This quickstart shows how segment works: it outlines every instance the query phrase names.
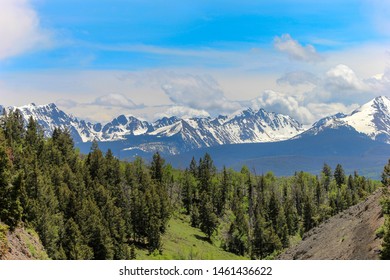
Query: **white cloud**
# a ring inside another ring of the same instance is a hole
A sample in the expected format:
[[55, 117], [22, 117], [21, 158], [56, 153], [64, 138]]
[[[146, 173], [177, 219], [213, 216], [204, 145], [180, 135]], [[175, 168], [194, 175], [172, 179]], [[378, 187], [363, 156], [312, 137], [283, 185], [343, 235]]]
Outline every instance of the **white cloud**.
[[280, 78], [277, 81], [278, 84], [288, 84], [292, 86], [296, 86], [304, 84], [310, 84], [314, 85], [318, 84], [320, 80], [317, 76], [312, 73], [305, 71], [294, 71], [285, 74]]
[[311, 123], [314, 118], [312, 113], [305, 107], [300, 104], [296, 97], [286, 94], [270, 90], [266, 90], [258, 97], [252, 100], [251, 103], [252, 108], [257, 109], [255, 110], [262, 108], [268, 111], [273, 112], [280, 113], [291, 116], [301, 122], [306, 123]]
[[204, 117], [209, 117], [210, 115], [207, 111], [203, 110], [199, 110], [187, 107], [181, 106], [174, 106], [169, 108], [166, 112], [156, 114], [155, 118], [168, 117], [175, 116], [181, 118]]
[[161, 87], [166, 94], [173, 103], [179, 106], [187, 107], [198, 110], [204, 110], [211, 114], [230, 113], [242, 107], [239, 103], [227, 99], [219, 85], [211, 76], [188, 75], [180, 75], [171, 73], [169, 79]]
[[101, 96], [95, 99], [95, 100], [92, 105], [97, 105], [109, 107], [115, 107], [130, 108], [134, 108], [138, 107], [134, 102], [125, 96], [120, 94], [110, 94], [102, 96]]
[[339, 102], [322, 102], [308, 96], [306, 98], [302, 98], [302, 96], [292, 96], [287, 93], [283, 93], [269, 90], [263, 92], [260, 96], [252, 100], [251, 103], [252, 108], [257, 109], [262, 108], [270, 112], [281, 113], [292, 117], [305, 125], [310, 125], [321, 118], [339, 113], [349, 113], [359, 107], [357, 103], [346, 104]]
[[388, 69], [383, 73], [382, 73], [375, 75], [364, 81], [371, 89], [373, 91], [377, 93], [377, 95], [385, 95], [390, 93], [390, 69]]
[[36, 48], [45, 47], [50, 44], [50, 37], [47, 31], [42, 29], [38, 15], [31, 6], [28, 0], [1, 0], [0, 17], [0, 61]]
[[337, 113], [349, 113], [359, 107], [359, 104], [355, 104], [347, 105], [340, 103], [308, 103], [307, 107], [314, 115], [314, 120], [318, 120], [324, 117], [336, 114]]
[[368, 87], [360, 80], [352, 69], [345, 65], [341, 64], [332, 68], [326, 73], [326, 77], [324, 83], [324, 87], [329, 90], [334, 91], [354, 90], [363, 91], [368, 90]]
[[281, 52], [288, 54], [290, 59], [307, 62], [321, 62], [324, 58], [316, 51], [315, 47], [309, 44], [303, 47], [299, 42], [295, 40], [288, 34], [284, 34], [280, 37], [275, 37], [274, 42], [274, 47]]

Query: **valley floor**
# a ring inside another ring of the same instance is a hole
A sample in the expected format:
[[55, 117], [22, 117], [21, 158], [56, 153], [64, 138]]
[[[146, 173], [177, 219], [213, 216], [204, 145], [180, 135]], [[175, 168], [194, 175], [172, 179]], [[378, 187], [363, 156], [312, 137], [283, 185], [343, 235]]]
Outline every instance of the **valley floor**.
[[376, 231], [384, 222], [384, 218], [381, 212], [380, 200], [382, 192], [379, 188], [375, 193], [370, 196], [364, 201], [338, 214], [312, 230], [305, 234], [302, 241], [294, 247], [288, 249], [278, 257], [281, 259], [299, 259], [303, 260], [308, 259], [321, 260], [372, 260], [379, 259], [381, 244], [382, 240], [376, 236]]

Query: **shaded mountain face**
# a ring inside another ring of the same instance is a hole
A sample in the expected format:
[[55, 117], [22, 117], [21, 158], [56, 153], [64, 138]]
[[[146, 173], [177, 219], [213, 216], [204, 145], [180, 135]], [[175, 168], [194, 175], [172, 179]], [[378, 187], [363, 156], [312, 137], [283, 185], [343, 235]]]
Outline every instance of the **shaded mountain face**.
[[264, 174], [271, 170], [276, 176], [292, 176], [295, 172], [304, 171], [319, 175], [325, 162], [334, 168], [338, 164], [342, 165], [347, 173], [351, 174], [355, 171], [362, 175], [372, 178], [379, 179], [380, 175], [383, 170], [383, 166], [387, 163], [390, 153], [390, 145], [370, 139], [367, 135], [358, 132], [350, 126], [344, 127], [326, 128], [316, 135], [310, 134], [304, 134], [299, 138], [276, 142], [224, 145], [217, 146], [199, 149], [165, 157], [174, 167], [180, 168], [184, 168], [188, 167], [192, 157], [199, 158], [203, 157], [205, 153], [209, 153], [216, 167], [220, 169], [224, 166], [239, 170], [245, 165], [251, 170], [253, 170], [258, 174]]
[[32, 116], [42, 127], [46, 136], [50, 136], [55, 127], [68, 128], [76, 144], [91, 142], [95, 140], [101, 142], [115, 142], [120, 141], [120, 149], [126, 150], [137, 149], [146, 152], [162, 151], [170, 154], [174, 154], [193, 149], [218, 145], [244, 143], [272, 142], [286, 140], [302, 132], [302, 125], [291, 117], [274, 113], [269, 113], [264, 110], [254, 111], [250, 109], [228, 116], [219, 116], [215, 119], [207, 118], [197, 118], [181, 119], [174, 116], [160, 119], [153, 123], [146, 122], [130, 115], [121, 115], [106, 124], [86, 122], [64, 112], [53, 103], [46, 105], [38, 106], [33, 103], [22, 107], [9, 107], [8, 110], [20, 109], [26, 122]]
[[366, 135], [374, 140], [390, 144], [390, 99], [387, 97], [379, 96], [355, 110], [350, 114], [346, 115], [341, 113], [328, 117], [324, 118], [313, 124], [311, 128], [297, 137], [301, 137], [304, 135], [310, 134], [315, 135], [328, 128], [347, 127], [351, 127], [357, 131]]

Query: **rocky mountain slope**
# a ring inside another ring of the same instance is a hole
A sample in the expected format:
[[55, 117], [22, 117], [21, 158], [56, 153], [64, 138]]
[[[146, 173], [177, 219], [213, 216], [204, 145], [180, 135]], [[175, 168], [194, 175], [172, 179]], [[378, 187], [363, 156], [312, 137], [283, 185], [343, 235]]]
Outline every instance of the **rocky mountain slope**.
[[324, 118], [314, 123], [312, 127], [305, 131], [299, 122], [288, 116], [263, 110], [256, 111], [249, 109], [235, 113], [229, 116], [219, 116], [215, 118], [191, 118], [183, 119], [173, 116], [160, 119], [152, 123], [142, 120], [131, 115], [121, 115], [106, 124], [88, 122], [77, 118], [62, 111], [55, 104], [41, 105], [30, 104], [22, 107], [8, 107], [7, 110], [19, 109], [26, 123], [31, 116], [42, 126], [46, 135], [50, 136], [55, 127], [68, 128], [77, 145], [83, 146], [82, 143], [90, 143], [95, 140], [101, 143], [107, 143], [116, 150], [126, 152], [134, 150], [134, 154], [151, 153], [158, 151], [167, 154], [177, 154], [196, 149], [231, 144], [256, 143], [268, 143], [321, 134], [325, 130], [346, 127], [368, 136], [373, 140], [390, 144], [390, 98], [379, 96], [347, 115], [341, 113]]
[[309, 134], [315, 135], [328, 128], [333, 128], [350, 126], [358, 132], [365, 134], [374, 140], [384, 142], [390, 144], [390, 98], [383, 96], [379, 96], [358, 108], [348, 115], [340, 113], [335, 115], [324, 118], [314, 123], [312, 127], [301, 135], [296, 137], [301, 137], [302, 135]]
[[[181, 119], [174, 116], [169, 118], [162, 118], [153, 123], [141, 120], [131, 115], [121, 115], [106, 124], [86, 122], [64, 112], [53, 103], [39, 106], [32, 103], [21, 107], [8, 107], [7, 110], [20, 110], [26, 123], [31, 116], [38, 121], [47, 136], [51, 135], [55, 127], [68, 128], [76, 143], [90, 142], [94, 140], [102, 142], [112, 141], [111, 142], [127, 140], [132, 137], [132, 142], [143, 143], [142, 147], [128, 145], [126, 149], [139, 148], [145, 152], [159, 150], [162, 142], [170, 142], [172, 148], [166, 151], [170, 153], [176, 153], [197, 148], [226, 144], [270, 142], [286, 140], [302, 132], [302, 125], [291, 117], [275, 113], [269, 113], [264, 110], [255, 111], [248, 109], [229, 116], [219, 116], [215, 118], [195, 118]], [[155, 138], [159, 141], [149, 141]]]
[[[32, 230], [28, 230], [22, 227], [18, 227], [12, 232], [7, 230], [5, 234], [3, 230], [1, 230], [0, 235], [0, 249], [0, 260], [39, 260], [48, 259], [47, 253], [46, 253], [42, 244], [36, 232]], [[0, 228], [4, 230], [4, 225], [0, 223]]]
[[381, 212], [380, 199], [382, 191], [378, 190], [364, 201], [342, 212], [331, 218], [319, 226], [311, 230], [305, 234], [302, 241], [294, 247], [288, 249], [277, 258], [282, 259], [298, 259], [303, 260], [307, 259], [322, 260], [370, 260], [379, 259], [381, 244], [381, 239], [376, 236], [376, 231], [384, 222], [384, 218]]

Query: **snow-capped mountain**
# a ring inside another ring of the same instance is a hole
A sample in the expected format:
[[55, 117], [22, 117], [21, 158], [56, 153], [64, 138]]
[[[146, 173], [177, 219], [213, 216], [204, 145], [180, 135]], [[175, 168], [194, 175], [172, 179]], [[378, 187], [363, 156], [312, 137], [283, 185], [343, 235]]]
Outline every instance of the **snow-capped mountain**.
[[302, 132], [302, 125], [291, 117], [274, 113], [269, 113], [264, 110], [255, 111], [248, 109], [229, 116], [219, 116], [213, 119], [209, 118], [195, 118], [181, 119], [174, 116], [161, 118], [153, 123], [146, 122], [130, 115], [121, 115], [106, 124], [86, 122], [64, 112], [53, 103], [45, 105], [36, 105], [32, 103], [21, 107], [8, 107], [8, 110], [19, 109], [27, 123], [30, 117], [36, 119], [43, 129], [46, 136], [50, 136], [55, 127], [68, 128], [76, 143], [89, 142], [95, 140], [103, 142], [123, 140], [128, 142], [126, 149], [140, 148], [144, 151], [152, 151], [159, 150], [163, 145], [169, 145], [171, 153], [178, 153], [184, 150], [190, 150], [196, 148], [208, 147], [225, 144], [270, 142], [286, 140]]
[[100, 141], [113, 141], [123, 139], [127, 136], [131, 135], [136, 136], [145, 134], [148, 132], [153, 130], [153, 126], [146, 121], [142, 121], [131, 115], [121, 115], [110, 122], [102, 126], [100, 124], [101, 129], [94, 131], [98, 133]]
[[[174, 116], [162, 118], [152, 123], [137, 118], [131, 115], [121, 115], [106, 124], [88, 122], [77, 118], [62, 111], [53, 103], [45, 105], [36, 105], [32, 103], [21, 107], [7, 107], [6, 110], [12, 110], [19, 109], [27, 123], [30, 117], [36, 119], [43, 129], [46, 136], [50, 136], [56, 127], [69, 130], [76, 144], [87, 143], [94, 140], [114, 146], [119, 150], [138, 150], [144, 152], [162, 151], [166, 153], [175, 154], [194, 149], [229, 144], [255, 143], [274, 142], [300, 138], [306, 135], [316, 135], [328, 129], [346, 127], [367, 135], [372, 139], [390, 144], [390, 99], [382, 96], [374, 99], [347, 115], [341, 113], [318, 120], [309, 130], [305, 131], [300, 123], [288, 116], [280, 114], [267, 112], [262, 109], [255, 111], [251, 109], [237, 112], [229, 116], [219, 116], [215, 118], [188, 118], [182, 119]], [[0, 110], [5, 107], [0, 106]]]
[[357, 131], [366, 135], [373, 140], [384, 142], [390, 145], [390, 98], [383, 96], [379, 96], [355, 110], [351, 113], [347, 115], [341, 113], [328, 117], [322, 119], [313, 124], [311, 128], [302, 134], [297, 136], [298, 137], [307, 134], [315, 135], [328, 128], [351, 127]]
[[63, 129], [68, 128], [75, 142], [82, 142], [91, 141], [99, 138], [95, 131], [96, 125], [86, 121], [80, 120], [71, 115], [67, 114], [61, 110], [53, 103], [45, 105], [36, 105], [32, 102], [31, 104], [19, 107], [9, 106], [11, 107], [5, 107], [6, 111], [14, 110], [19, 109], [26, 123], [28, 123], [29, 118], [31, 117], [37, 121], [42, 128], [46, 137], [50, 136], [56, 127]]
[[194, 148], [209, 147], [218, 145], [244, 143], [272, 142], [277, 141], [286, 140], [294, 136], [303, 131], [301, 124], [289, 117], [280, 114], [272, 113], [268, 113], [264, 110], [254, 111], [249, 109], [230, 116], [220, 116], [214, 119], [207, 118], [174, 119], [176, 121], [166, 122], [168, 125], [162, 126], [159, 120], [158, 125], [153, 128], [155, 129], [147, 134], [158, 137], [170, 137], [175, 136], [185, 143], [186, 146], [192, 149]]

